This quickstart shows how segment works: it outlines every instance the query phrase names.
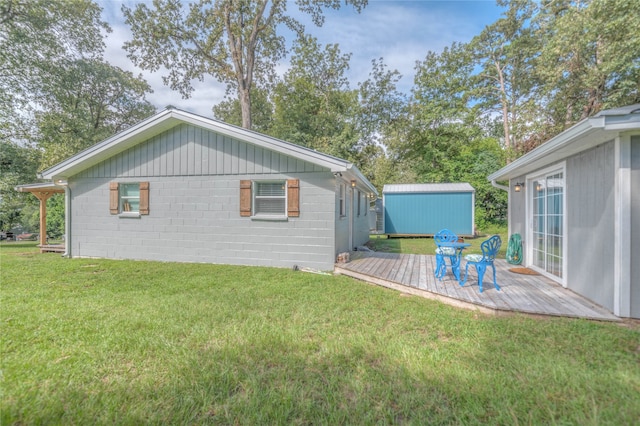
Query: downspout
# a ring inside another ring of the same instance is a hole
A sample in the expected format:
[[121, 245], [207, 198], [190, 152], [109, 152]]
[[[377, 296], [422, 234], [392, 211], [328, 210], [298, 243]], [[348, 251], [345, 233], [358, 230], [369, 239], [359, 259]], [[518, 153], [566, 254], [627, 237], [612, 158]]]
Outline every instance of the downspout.
[[63, 255], [63, 257], [71, 258], [71, 222], [72, 215], [71, 208], [71, 190], [68, 184], [65, 188], [65, 247], [66, 251]]
[[68, 181], [64, 180], [59, 180], [55, 183], [65, 189], [65, 251], [61, 256], [71, 258], [71, 190], [69, 186]]
[[354, 248], [354, 240], [353, 235], [354, 229], [353, 231], [354, 225], [354, 195], [355, 191], [353, 187], [349, 185], [350, 189], [350, 204], [349, 209], [350, 207], [349, 220], [349, 251], [352, 251]]

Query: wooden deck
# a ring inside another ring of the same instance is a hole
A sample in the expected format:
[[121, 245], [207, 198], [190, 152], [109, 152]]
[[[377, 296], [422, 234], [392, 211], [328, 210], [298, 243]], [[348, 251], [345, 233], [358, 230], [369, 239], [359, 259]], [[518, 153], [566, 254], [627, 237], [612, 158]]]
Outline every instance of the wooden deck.
[[[448, 267], [446, 276], [440, 281], [434, 277], [435, 256], [427, 255], [397, 254], [374, 252], [353, 252], [349, 263], [336, 264], [335, 272], [403, 292], [441, 301], [454, 306], [495, 314], [517, 312], [529, 314], [571, 317], [608, 321], [619, 321], [620, 319], [607, 310], [541, 275], [519, 275], [508, 270], [514, 266], [509, 264], [503, 259], [496, 260], [497, 281], [502, 290], [498, 292], [494, 287], [490, 267], [485, 276], [483, 282], [483, 293], [479, 293], [477, 275], [473, 266], [469, 270], [469, 278], [464, 287], [460, 286]], [[464, 265], [460, 271], [464, 275]]]
[[57, 253], [63, 253], [67, 250], [66, 249], [64, 244], [47, 244], [43, 245], [39, 245], [40, 253], [54, 252]]

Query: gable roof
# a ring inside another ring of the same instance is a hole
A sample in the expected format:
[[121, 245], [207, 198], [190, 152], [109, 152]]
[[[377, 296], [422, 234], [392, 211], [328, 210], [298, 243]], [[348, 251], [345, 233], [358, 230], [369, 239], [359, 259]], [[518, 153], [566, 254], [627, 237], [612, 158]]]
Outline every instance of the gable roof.
[[511, 179], [536, 170], [613, 139], [619, 132], [640, 130], [640, 103], [629, 106], [602, 111], [594, 116], [585, 119], [546, 142], [499, 170], [488, 176], [488, 180], [493, 182]]
[[125, 130], [39, 173], [40, 178], [56, 181], [67, 179], [107, 159], [182, 123], [186, 123], [227, 136], [273, 151], [305, 161], [328, 169], [335, 173], [345, 173], [348, 178], [352, 178], [360, 182], [369, 190], [377, 195], [377, 190], [361, 173], [354, 164], [345, 160], [256, 132], [235, 126], [216, 120], [173, 108], [168, 108]]

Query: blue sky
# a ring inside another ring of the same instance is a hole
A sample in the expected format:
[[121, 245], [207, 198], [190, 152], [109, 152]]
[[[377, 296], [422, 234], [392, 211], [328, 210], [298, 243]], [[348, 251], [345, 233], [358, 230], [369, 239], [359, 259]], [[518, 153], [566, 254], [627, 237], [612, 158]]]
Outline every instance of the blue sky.
[[[502, 10], [493, 0], [369, 0], [369, 4], [359, 15], [350, 7], [344, 7], [337, 11], [327, 11], [325, 25], [319, 29], [303, 16], [298, 16], [306, 25], [307, 31], [314, 36], [323, 44], [339, 44], [342, 53], [352, 53], [351, 68], [348, 74], [351, 88], [357, 88], [358, 83], [367, 79], [373, 59], [383, 58], [386, 65], [391, 69], [397, 69], [403, 76], [399, 88], [408, 94], [413, 84], [415, 62], [424, 59], [428, 51], [440, 52], [445, 47], [454, 42], [466, 42], [481, 32], [484, 27], [494, 22], [500, 17]], [[185, 110], [211, 117], [211, 107], [223, 99], [225, 87], [212, 78], [193, 84], [196, 89], [191, 99], [182, 99], [180, 94], [163, 85], [161, 78], [162, 72], [151, 73], [135, 68], [122, 49], [123, 43], [130, 39], [130, 34], [120, 10], [123, 3], [131, 6], [138, 2], [130, 0], [97, 0], [103, 9], [103, 17], [114, 30], [105, 39], [107, 46], [105, 57], [110, 63], [143, 76], [155, 91], [147, 97], [158, 109], [170, 104]], [[278, 69], [284, 71], [288, 63], [287, 57]], [[288, 10], [295, 10], [291, 5]]]

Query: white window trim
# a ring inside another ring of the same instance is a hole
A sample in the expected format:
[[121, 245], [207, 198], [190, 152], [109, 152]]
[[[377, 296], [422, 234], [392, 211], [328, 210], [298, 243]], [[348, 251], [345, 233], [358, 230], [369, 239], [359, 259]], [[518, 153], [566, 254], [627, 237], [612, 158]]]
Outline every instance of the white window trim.
[[[288, 214], [287, 210], [288, 202], [288, 196], [287, 179], [272, 179], [270, 180], [252, 180], [251, 197], [251, 219], [255, 220], [270, 221], [288, 221]], [[284, 197], [264, 197], [267, 198], [284, 198], [284, 211], [280, 214], [256, 213], [257, 185], [264, 183], [276, 183], [284, 185]]]
[[[568, 248], [567, 205], [567, 185], [566, 162], [564, 161], [537, 171], [526, 176], [526, 219], [527, 223], [526, 232], [527, 237], [526, 258], [526, 262], [528, 266], [567, 288], [567, 252]], [[534, 181], [543, 177], [545, 178], [549, 175], [558, 172], [562, 172], [564, 182], [563, 193], [563, 216], [562, 220], [563, 232], [563, 244], [562, 277], [559, 277], [533, 265], [533, 207], [532, 202], [533, 192], [531, 189]]]
[[339, 217], [341, 218], [345, 218], [346, 216], [346, 184], [340, 181], [339, 186], [339, 191], [338, 195], [339, 201]]
[[[119, 212], [118, 217], [123, 218], [140, 218], [141, 214], [139, 210], [140, 202], [140, 182], [120, 182], [118, 189], [118, 204]], [[122, 195], [122, 190], [125, 185], [138, 185], [138, 196], [126, 196]], [[126, 211], [123, 209], [124, 201], [130, 199], [137, 199], [138, 203], [138, 211]]]

